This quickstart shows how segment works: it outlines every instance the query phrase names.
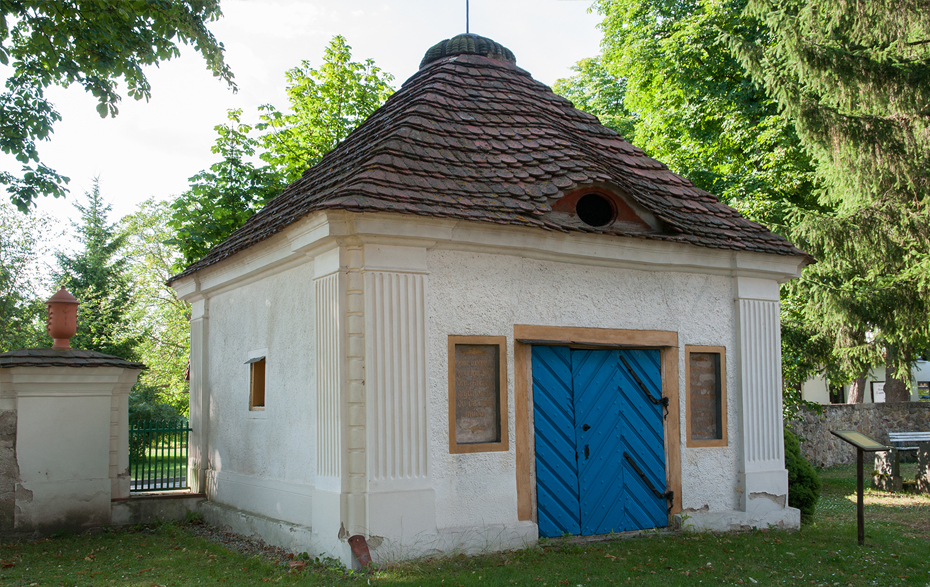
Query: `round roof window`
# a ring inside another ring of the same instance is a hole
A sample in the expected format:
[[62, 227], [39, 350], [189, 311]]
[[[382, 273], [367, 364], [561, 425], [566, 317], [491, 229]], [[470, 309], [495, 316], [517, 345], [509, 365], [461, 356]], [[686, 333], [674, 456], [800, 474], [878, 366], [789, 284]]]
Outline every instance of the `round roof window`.
[[616, 212], [614, 207], [608, 198], [601, 194], [595, 193], [589, 193], [580, 198], [576, 204], [576, 213], [583, 222], [594, 227], [602, 227], [611, 223], [615, 218]]

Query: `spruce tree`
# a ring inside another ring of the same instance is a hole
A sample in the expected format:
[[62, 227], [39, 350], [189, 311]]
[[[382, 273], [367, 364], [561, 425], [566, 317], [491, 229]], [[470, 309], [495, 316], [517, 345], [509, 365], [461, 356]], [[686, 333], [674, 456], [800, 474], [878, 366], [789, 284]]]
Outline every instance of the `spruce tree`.
[[910, 365], [930, 347], [930, 218], [926, 200], [930, 187], [930, 3], [926, 0], [873, 0], [865, 3], [846, 0], [749, 0], [743, 16], [759, 20], [768, 34], [753, 39], [728, 33], [729, 45], [743, 65], [793, 121], [802, 143], [815, 160], [817, 175], [823, 186], [822, 201], [837, 204], [836, 214], [804, 214], [795, 236], [820, 262], [806, 270], [800, 287], [808, 300], [806, 314], [838, 337], [838, 359], [853, 379], [875, 362], [886, 362], [886, 400], [907, 401]]
[[77, 333], [71, 340], [71, 346], [77, 349], [97, 351], [130, 360], [138, 359], [136, 348], [140, 339], [131, 333], [130, 316], [132, 305], [132, 290], [126, 260], [119, 254], [125, 239], [107, 219], [111, 207], [105, 203], [100, 192], [99, 180], [94, 179], [92, 190], [84, 195], [86, 203], [75, 202], [74, 206], [79, 213], [80, 221], [71, 223], [83, 248], [71, 257], [60, 252], [56, 254], [60, 271], [55, 281], [66, 288], [79, 300]]

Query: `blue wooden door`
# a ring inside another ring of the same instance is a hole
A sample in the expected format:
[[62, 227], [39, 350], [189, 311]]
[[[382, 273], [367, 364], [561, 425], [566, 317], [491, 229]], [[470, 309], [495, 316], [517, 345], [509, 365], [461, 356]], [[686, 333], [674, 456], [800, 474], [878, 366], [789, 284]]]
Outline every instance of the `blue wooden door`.
[[572, 534], [589, 535], [665, 526], [667, 522], [665, 500], [661, 495], [665, 490], [665, 469], [662, 406], [651, 401], [661, 397], [659, 350], [572, 350], [566, 347], [537, 347], [533, 349], [533, 369], [538, 523], [541, 536]]
[[640, 529], [667, 526], [666, 472], [663, 423], [664, 419], [664, 408], [661, 402], [662, 394], [660, 360], [660, 350], [624, 350], [618, 352], [618, 376], [620, 380], [619, 388], [627, 405], [621, 411], [623, 427], [622, 462], [624, 470], [624, 481], [621, 498], [625, 505], [626, 530]]
[[534, 346], [532, 350], [533, 389], [536, 465], [537, 491], [537, 519], [540, 534], [544, 536], [559, 536], [566, 533], [574, 535], [580, 534], [580, 510], [573, 398], [571, 351], [566, 347], [544, 347]]

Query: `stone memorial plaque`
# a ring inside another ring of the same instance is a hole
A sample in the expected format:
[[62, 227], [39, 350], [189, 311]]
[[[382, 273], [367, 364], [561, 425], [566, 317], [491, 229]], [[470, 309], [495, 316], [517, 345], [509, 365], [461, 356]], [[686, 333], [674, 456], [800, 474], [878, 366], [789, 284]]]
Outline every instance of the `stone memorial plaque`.
[[721, 413], [720, 372], [720, 355], [715, 353], [691, 352], [689, 356], [689, 365], [690, 379], [689, 383], [690, 397], [690, 428], [692, 440], [715, 440], [722, 439]]
[[454, 404], [455, 444], [479, 444], [501, 442], [501, 429], [500, 346], [496, 344], [454, 344]]

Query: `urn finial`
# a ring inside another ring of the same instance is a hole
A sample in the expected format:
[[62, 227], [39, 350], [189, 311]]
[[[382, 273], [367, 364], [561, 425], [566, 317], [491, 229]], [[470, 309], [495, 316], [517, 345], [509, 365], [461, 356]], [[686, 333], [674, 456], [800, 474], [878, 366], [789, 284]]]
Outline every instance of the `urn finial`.
[[54, 340], [53, 349], [71, 349], [69, 339], [76, 334], [77, 326], [76, 315], [79, 301], [63, 287], [46, 302], [48, 311], [47, 320], [47, 331]]

